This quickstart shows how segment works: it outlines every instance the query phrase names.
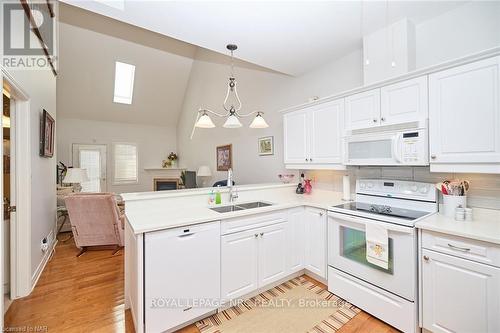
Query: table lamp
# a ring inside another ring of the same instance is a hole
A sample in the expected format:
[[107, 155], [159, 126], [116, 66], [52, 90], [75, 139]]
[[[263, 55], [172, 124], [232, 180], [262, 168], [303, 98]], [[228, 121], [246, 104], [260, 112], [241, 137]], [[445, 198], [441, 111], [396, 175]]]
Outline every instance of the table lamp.
[[203, 187], [206, 185], [204, 184], [206, 179], [207, 178], [212, 176], [210, 168], [206, 165], [201, 165], [203, 166], [200, 166], [197, 172], [197, 176], [202, 178], [202, 187]]
[[68, 168], [65, 176], [63, 180], [63, 183], [73, 184], [73, 191], [77, 193], [81, 192], [82, 186], [81, 188], [81, 183], [89, 181], [88, 175], [86, 169], [76, 168]]

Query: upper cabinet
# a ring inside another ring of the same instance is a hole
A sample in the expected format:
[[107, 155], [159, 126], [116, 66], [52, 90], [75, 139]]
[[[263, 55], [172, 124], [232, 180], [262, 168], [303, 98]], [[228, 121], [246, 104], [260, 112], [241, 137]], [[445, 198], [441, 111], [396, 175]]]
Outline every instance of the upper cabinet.
[[500, 173], [500, 57], [497, 56], [439, 72], [429, 75], [429, 114], [431, 171], [442, 172], [473, 172]]
[[300, 168], [304, 169], [311, 168], [330, 168], [334, 169], [339, 168], [342, 160], [342, 149], [341, 140], [343, 135], [344, 125], [344, 100], [340, 99], [301, 110], [284, 114], [284, 155], [285, 163], [288, 168]]
[[415, 69], [415, 44], [415, 28], [413, 23], [407, 19], [403, 19], [384, 28], [364, 36], [363, 41], [363, 53], [364, 59], [363, 63], [364, 75], [364, 84], [367, 85], [393, 77], [405, 74], [410, 71]]
[[391, 125], [416, 121], [422, 121], [428, 118], [428, 96], [427, 77], [423, 76], [390, 85], [353, 95], [345, 98], [346, 114], [346, 129], [350, 130], [363, 129], [380, 126]]
[[345, 98], [346, 122], [347, 129], [350, 130], [360, 129], [378, 126], [380, 119], [380, 88], [356, 94]]

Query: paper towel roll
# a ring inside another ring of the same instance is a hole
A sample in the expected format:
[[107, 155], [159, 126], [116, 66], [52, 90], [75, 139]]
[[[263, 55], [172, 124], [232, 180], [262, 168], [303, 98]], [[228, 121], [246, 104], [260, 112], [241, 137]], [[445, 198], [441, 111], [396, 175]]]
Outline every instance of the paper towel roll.
[[346, 201], [350, 201], [351, 200], [350, 185], [350, 179], [349, 175], [344, 175], [343, 178], [343, 195], [342, 199]]

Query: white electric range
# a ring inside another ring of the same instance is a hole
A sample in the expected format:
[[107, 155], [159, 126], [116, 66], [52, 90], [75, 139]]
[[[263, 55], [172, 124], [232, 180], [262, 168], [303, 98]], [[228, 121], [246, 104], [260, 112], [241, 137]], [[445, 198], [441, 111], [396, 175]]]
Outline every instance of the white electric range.
[[[372, 179], [361, 179], [356, 182], [356, 201], [329, 208], [328, 236], [329, 240], [328, 259], [328, 290], [404, 332], [414, 332], [418, 329], [417, 300], [417, 233], [414, 226], [417, 221], [437, 212], [438, 210], [437, 192], [433, 184], [421, 182]], [[366, 247], [365, 228], [366, 224], [377, 224], [387, 229], [389, 238], [389, 268], [385, 269], [370, 263], [366, 260]]]

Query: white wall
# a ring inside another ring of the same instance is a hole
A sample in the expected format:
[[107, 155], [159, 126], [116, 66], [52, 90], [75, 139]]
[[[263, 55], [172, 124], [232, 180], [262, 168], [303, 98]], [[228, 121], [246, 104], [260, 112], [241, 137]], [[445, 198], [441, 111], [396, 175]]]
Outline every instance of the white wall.
[[[72, 144], [102, 144], [107, 145], [107, 191], [120, 193], [129, 192], [151, 191], [153, 184], [152, 175], [143, 168], [160, 168], [162, 162], [170, 152], [176, 150], [176, 131], [175, 126], [157, 126], [111, 122], [87, 120], [64, 118], [59, 117], [57, 124], [58, 135], [57, 142], [58, 160], [72, 167]], [[113, 185], [113, 171], [114, 167], [112, 142], [123, 142], [136, 143], [138, 147], [139, 162], [138, 167], [140, 181], [136, 184], [129, 184]]]

